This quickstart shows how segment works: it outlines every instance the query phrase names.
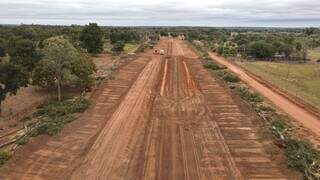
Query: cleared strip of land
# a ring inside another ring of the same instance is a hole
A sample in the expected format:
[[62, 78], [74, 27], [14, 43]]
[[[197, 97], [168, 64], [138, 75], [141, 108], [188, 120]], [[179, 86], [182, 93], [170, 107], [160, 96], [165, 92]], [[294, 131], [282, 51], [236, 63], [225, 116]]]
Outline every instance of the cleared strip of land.
[[[271, 139], [263, 133], [263, 126], [260, 119], [251, 112], [250, 107], [232, 94], [222, 81], [202, 66], [202, 62], [184, 41], [168, 38], [160, 40], [158, 47], [166, 50], [166, 56], [152, 55], [138, 58], [120, 70], [115, 79], [105, 85], [95, 97], [94, 103], [81, 120], [81, 124], [74, 126], [70, 125], [56, 140], [50, 140], [45, 145], [39, 146], [35, 143], [28, 152], [22, 151], [18, 153], [19, 159], [13, 158], [1, 171], [1, 179], [142, 179], [149, 180], [156, 179], [163, 180], [184, 179], [188, 180], [205, 179], [211, 180], [216, 179], [298, 179], [299, 177], [287, 168], [284, 155], [279, 153], [276, 158], [270, 152], [275, 146], [271, 143]], [[21, 156], [29, 157], [25, 161]]]

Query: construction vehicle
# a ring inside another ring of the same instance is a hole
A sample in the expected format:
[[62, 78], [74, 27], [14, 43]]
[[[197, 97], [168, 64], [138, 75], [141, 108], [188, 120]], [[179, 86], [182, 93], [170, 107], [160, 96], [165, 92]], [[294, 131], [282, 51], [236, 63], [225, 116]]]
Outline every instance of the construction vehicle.
[[164, 55], [165, 53], [166, 52], [162, 49], [155, 49], [153, 53], [153, 54], [158, 55]]

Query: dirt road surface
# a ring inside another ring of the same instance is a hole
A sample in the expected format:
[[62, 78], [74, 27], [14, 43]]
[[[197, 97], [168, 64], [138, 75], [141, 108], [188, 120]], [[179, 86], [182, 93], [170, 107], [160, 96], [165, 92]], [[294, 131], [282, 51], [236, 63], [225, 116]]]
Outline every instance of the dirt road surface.
[[256, 90], [268, 99], [282, 110], [304, 126], [312, 131], [318, 135], [320, 135], [320, 120], [319, 118], [308, 111], [307, 112], [307, 107], [301, 107], [297, 105], [282, 95], [261, 83], [249, 75], [241, 68], [240, 67], [229, 62], [225, 59], [211, 52], [210, 56], [216, 61], [221, 64], [226, 66], [229, 69], [240, 76], [241, 80]]
[[13, 158], [5, 167], [0, 170], [0, 179], [72, 179], [76, 180], [87, 179], [108, 179], [162, 180], [231, 179], [298, 179], [299, 176], [287, 169], [284, 156], [280, 153], [275, 157], [270, 153], [274, 147], [269, 138], [264, 134], [261, 122], [251, 111], [247, 105], [231, 94], [225, 84], [203, 67], [196, 54], [183, 41], [172, 39], [162, 39], [157, 46], [166, 50], [166, 56], [149, 55], [138, 58], [126, 66], [116, 75], [117, 79], [105, 85], [95, 96], [94, 103], [79, 122], [83, 126], [71, 124], [59, 137], [52, 140], [40, 147], [34, 145], [26, 151], [17, 152], [20, 158]]

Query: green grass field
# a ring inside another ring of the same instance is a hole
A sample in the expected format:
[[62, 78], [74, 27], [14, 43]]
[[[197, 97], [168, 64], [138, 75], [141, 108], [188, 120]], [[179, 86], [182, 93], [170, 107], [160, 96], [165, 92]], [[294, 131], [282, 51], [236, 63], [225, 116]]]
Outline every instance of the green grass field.
[[320, 47], [316, 48], [313, 49], [309, 50], [308, 51], [308, 59], [312, 59], [310, 60], [315, 61], [320, 60]]
[[127, 54], [133, 52], [135, 49], [136, 51], [136, 49], [139, 45], [140, 44], [126, 43], [124, 48], [124, 52], [122, 53]]
[[241, 66], [253, 73], [267, 80], [277, 86], [288, 91], [297, 96], [303, 99], [307, 102], [319, 108], [320, 108], [320, 64], [290, 64], [267, 62], [236, 62]]
[[[130, 43], [126, 43], [124, 47], [124, 52], [123, 50], [122, 54], [126, 54], [125, 55], [134, 51], [139, 45], [140, 44]], [[104, 47], [104, 52], [108, 53], [112, 53], [112, 46], [113, 48], [112, 44], [109, 43], [111, 42], [105, 42]]]

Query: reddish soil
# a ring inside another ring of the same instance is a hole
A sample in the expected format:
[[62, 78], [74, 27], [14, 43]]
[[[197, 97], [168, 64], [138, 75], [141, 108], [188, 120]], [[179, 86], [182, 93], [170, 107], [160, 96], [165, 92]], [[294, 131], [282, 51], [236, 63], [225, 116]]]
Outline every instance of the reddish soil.
[[301, 105], [303, 103], [297, 102], [294, 98], [290, 98], [290, 95], [284, 95], [284, 92], [278, 90], [271, 85], [267, 84], [263, 81], [259, 80], [260, 79], [251, 74], [249, 74], [239, 66], [233, 64], [222, 57], [218, 56], [212, 53], [209, 55], [216, 61], [221, 64], [222, 64], [235, 73], [238, 74], [242, 81], [243, 81], [250, 86], [256, 90], [268, 99], [279, 108], [305, 127], [310, 130], [318, 136], [320, 136], [320, 125], [319, 110], [317, 113], [313, 108], [309, 109], [309, 107]]
[[92, 106], [82, 115], [81, 119], [70, 124], [58, 137], [52, 138], [43, 137], [36, 139], [21, 149], [0, 171], [0, 179], [144, 179], [148, 180], [153, 179], [165, 180], [176, 179], [300, 179], [297, 175], [286, 168], [284, 155], [277, 153], [277, 157], [270, 151], [277, 149], [270, 142], [270, 138], [263, 133], [263, 126], [260, 121], [251, 111], [248, 106], [233, 96], [224, 83], [220, 81], [207, 70], [202, 67], [202, 63], [194, 52], [182, 41], [170, 39], [162, 39], [157, 46], [166, 50], [167, 56], [151, 55], [151, 52], [141, 56], [120, 69], [115, 79], [106, 83], [93, 95]]
[[[37, 107], [47, 101], [56, 97], [54, 92], [49, 92], [39, 87], [29, 85], [28, 87], [19, 89], [16, 95], [8, 96], [2, 104], [2, 115], [0, 118], [0, 144], [2, 141], [1, 137], [6, 135], [19, 129], [23, 128], [24, 124], [25, 123], [18, 121], [23, 118], [30, 115], [35, 112]], [[105, 54], [100, 54], [93, 58], [94, 63], [98, 66], [98, 73], [103, 70], [103, 72], [107, 69], [111, 67], [115, 64], [118, 64], [119, 60], [117, 60]], [[65, 89], [64, 94], [72, 95], [80, 93], [69, 89]], [[100, 73], [99, 75], [104, 73]]]

